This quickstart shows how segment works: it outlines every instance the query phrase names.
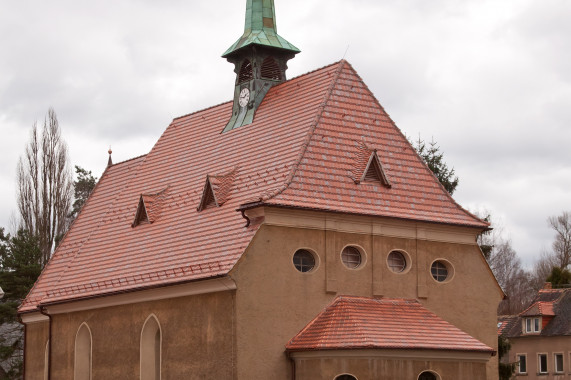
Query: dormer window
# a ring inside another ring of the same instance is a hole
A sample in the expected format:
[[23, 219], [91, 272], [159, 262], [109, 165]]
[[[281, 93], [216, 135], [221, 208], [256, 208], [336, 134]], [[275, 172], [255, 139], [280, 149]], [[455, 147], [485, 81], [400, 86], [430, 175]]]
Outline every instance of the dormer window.
[[525, 332], [528, 333], [536, 333], [540, 332], [541, 326], [539, 317], [534, 317], [532, 318], [526, 318], [525, 321]]

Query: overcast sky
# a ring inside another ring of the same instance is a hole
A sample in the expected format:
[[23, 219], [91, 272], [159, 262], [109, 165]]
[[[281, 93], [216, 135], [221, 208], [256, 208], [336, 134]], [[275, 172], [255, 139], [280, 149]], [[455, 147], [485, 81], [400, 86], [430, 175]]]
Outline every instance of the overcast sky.
[[[278, 33], [303, 51], [288, 65], [290, 78], [340, 60], [345, 55], [403, 132], [410, 136], [436, 140], [461, 179], [454, 198], [467, 209], [488, 209], [499, 221], [526, 265], [531, 265], [542, 249], [549, 249], [553, 236], [546, 223], [546, 218], [571, 209], [571, 13], [571, 0], [276, 0]], [[234, 82], [233, 66], [219, 56], [242, 34], [246, 0], [87, 1], [83, 0], [0, 0], [0, 154], [0, 226], [9, 227], [11, 215], [15, 215], [15, 174], [18, 158], [23, 153], [34, 120], [41, 123], [49, 107], [55, 108], [64, 137], [69, 146], [71, 162], [101, 175], [107, 162], [107, 149], [112, 145], [114, 162], [147, 153], [173, 118], [232, 99]]]

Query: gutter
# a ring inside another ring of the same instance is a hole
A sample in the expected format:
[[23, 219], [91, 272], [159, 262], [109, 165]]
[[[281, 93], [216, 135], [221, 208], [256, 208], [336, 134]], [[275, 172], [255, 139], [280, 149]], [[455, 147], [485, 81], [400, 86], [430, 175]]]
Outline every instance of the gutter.
[[[49, 323], [48, 344], [48, 350], [47, 371], [47, 380], [51, 380], [51, 368], [52, 346], [52, 315], [48, 314], [45, 307], [40, 305], [39, 308], [39, 312], [43, 315], [47, 316], [49, 319]], [[24, 379], [25, 380], [25, 376]]]

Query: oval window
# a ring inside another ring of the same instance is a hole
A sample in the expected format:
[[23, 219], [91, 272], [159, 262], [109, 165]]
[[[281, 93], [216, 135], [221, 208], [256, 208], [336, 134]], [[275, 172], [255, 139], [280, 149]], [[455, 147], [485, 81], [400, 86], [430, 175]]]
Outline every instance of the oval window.
[[293, 257], [293, 263], [296, 269], [301, 272], [308, 272], [312, 271], [315, 267], [315, 258], [313, 254], [309, 251], [304, 249], [299, 249], [301, 250], [296, 251]]
[[362, 256], [360, 250], [352, 246], [348, 246], [343, 249], [341, 256], [343, 264], [348, 268], [352, 269], [356, 269], [361, 265], [362, 261]]
[[432, 276], [435, 280], [439, 282], [443, 282], [447, 280], [449, 277], [449, 271], [447, 265], [442, 261], [439, 260], [434, 262], [433, 263], [431, 267], [431, 272]]
[[406, 259], [402, 252], [397, 251], [394, 251], [390, 252], [387, 260], [389, 268], [392, 272], [399, 273], [403, 272], [405, 269], [407, 265]]

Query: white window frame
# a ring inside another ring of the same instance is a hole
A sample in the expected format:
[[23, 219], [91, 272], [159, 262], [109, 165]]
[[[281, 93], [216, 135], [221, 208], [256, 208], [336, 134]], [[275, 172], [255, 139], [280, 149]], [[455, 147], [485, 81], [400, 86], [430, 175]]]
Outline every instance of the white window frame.
[[[554, 372], [558, 374], [564, 373], [564, 367], [565, 369], [564, 362], [564, 353], [562, 352], [556, 352], [553, 354], [554, 360]], [[559, 370], [557, 367], [557, 356], [561, 356], [561, 367]]]
[[529, 318], [525, 318], [524, 323], [524, 329], [525, 333], [537, 333], [541, 332], [541, 328], [542, 322], [540, 317], [533, 317]]
[[[527, 374], [527, 369], [528, 365], [527, 358], [527, 354], [525, 353], [518, 353], [516, 354], [517, 364], [517, 374]], [[522, 372], [521, 369], [520, 357], [524, 357], [525, 359], [525, 371]]]
[[[537, 361], [537, 366], [538, 374], [547, 374], [548, 372], [548, 354], [546, 353], [538, 353], [537, 357], [538, 363]], [[541, 357], [544, 356], [545, 356], [546, 367], [544, 372], [541, 369]]]

